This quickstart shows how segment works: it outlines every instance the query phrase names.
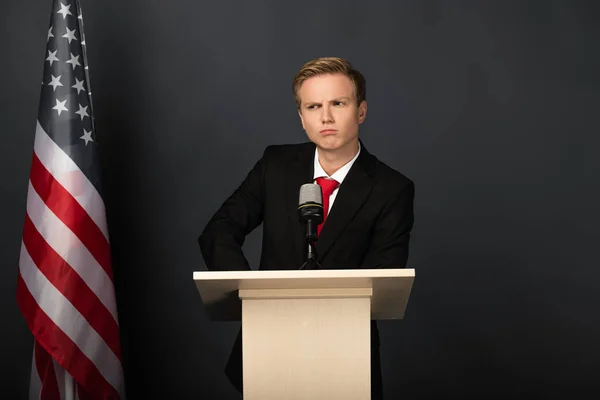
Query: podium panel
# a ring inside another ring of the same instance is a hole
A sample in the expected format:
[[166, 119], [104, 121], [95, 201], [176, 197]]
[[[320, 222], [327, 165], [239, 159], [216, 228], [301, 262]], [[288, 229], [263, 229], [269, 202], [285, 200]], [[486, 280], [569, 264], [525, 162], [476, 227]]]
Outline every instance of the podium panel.
[[242, 302], [244, 400], [312, 399], [317, 400], [362, 400], [370, 398], [370, 298], [372, 291], [368, 289], [346, 291], [321, 289], [289, 293], [279, 290], [239, 291]]

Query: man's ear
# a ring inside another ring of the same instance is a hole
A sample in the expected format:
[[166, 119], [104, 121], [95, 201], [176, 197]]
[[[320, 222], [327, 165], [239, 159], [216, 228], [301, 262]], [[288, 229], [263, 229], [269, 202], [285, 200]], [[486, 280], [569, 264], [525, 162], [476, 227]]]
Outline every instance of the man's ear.
[[359, 124], [363, 122], [365, 120], [367, 112], [367, 104], [366, 100], [363, 100], [360, 104], [358, 108], [358, 122]]
[[304, 123], [302, 114], [300, 109], [298, 107], [298, 114], [300, 118], [303, 129], [306, 129]]

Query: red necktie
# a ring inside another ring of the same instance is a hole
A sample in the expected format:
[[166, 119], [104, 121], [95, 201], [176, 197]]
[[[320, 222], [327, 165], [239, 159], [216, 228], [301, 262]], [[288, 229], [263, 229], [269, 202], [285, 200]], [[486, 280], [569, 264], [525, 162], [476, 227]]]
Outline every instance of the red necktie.
[[323, 199], [323, 223], [318, 225], [318, 235], [320, 235], [323, 226], [326, 220], [329, 208], [329, 201], [330, 197], [334, 190], [338, 187], [339, 183], [335, 180], [326, 178], [318, 177], [320, 178], [316, 178], [316, 182], [321, 186]]

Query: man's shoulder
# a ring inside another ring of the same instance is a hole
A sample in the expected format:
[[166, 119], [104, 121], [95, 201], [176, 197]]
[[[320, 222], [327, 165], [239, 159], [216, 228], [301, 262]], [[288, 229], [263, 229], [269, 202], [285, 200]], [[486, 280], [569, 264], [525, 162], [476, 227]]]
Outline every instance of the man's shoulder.
[[390, 184], [394, 186], [394, 187], [403, 188], [410, 185], [415, 185], [411, 178], [406, 175], [398, 170], [390, 166], [376, 157], [377, 156], [372, 155], [374, 163], [374, 172], [377, 180], [387, 185]]
[[269, 145], [265, 148], [265, 152], [268, 151], [274, 153], [296, 153], [300, 151], [308, 151], [315, 148], [314, 143], [310, 142], [301, 142], [298, 143], [273, 144]]

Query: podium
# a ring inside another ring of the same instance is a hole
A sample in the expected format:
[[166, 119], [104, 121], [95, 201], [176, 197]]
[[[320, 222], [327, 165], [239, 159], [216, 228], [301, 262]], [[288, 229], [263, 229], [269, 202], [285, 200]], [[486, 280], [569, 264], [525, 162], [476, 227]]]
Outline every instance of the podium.
[[301, 400], [371, 399], [370, 320], [403, 319], [415, 275], [413, 268], [390, 269], [217, 271], [195, 271], [193, 277], [209, 316], [213, 321], [242, 321], [242, 330], [244, 400]]

